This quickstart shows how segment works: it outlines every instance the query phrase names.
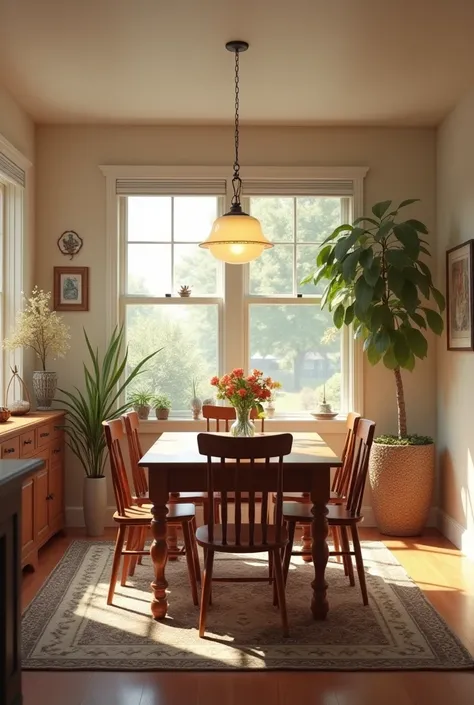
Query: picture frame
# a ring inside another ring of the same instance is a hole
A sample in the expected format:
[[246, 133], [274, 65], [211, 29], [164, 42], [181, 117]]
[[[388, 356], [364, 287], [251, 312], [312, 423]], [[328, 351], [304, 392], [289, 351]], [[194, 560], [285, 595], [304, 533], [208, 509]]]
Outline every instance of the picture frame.
[[54, 267], [54, 310], [59, 311], [89, 311], [89, 267]]
[[455, 350], [474, 351], [473, 305], [474, 301], [474, 238], [446, 251], [446, 300], [447, 330], [447, 350]]

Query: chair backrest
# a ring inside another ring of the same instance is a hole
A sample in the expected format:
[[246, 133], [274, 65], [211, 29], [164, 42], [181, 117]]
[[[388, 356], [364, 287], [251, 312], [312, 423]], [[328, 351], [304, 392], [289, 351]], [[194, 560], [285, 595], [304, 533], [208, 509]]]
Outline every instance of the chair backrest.
[[[242, 545], [242, 492], [246, 493], [245, 504], [249, 508], [248, 537], [249, 545], [254, 545], [255, 527], [260, 525], [263, 543], [267, 543], [268, 517], [268, 491], [276, 491], [276, 513], [275, 520], [277, 541], [281, 540], [283, 491], [283, 457], [291, 453], [293, 436], [288, 433], [248, 438], [235, 438], [203, 433], [198, 435], [198, 448], [201, 455], [207, 456], [207, 481], [209, 506], [209, 539], [213, 541], [214, 531], [214, 514], [215, 490], [220, 491], [222, 542], [227, 544], [228, 510], [228, 492], [236, 493], [233, 502], [235, 513], [235, 545]], [[256, 490], [263, 490], [260, 522], [256, 522]], [[271, 481], [267, 489], [255, 482], [262, 473], [262, 462], [264, 462], [266, 475]], [[213, 463], [212, 458], [221, 460]], [[225, 480], [225, 488], [221, 487]], [[272, 471], [275, 477], [273, 482]]]
[[351, 478], [351, 472], [353, 465], [354, 437], [360, 415], [354, 412], [350, 412], [347, 417], [346, 428], [347, 429], [344, 446], [341, 454], [342, 466], [338, 468], [335, 472], [331, 490], [342, 497], [347, 496]]
[[353, 464], [349, 489], [347, 494], [346, 505], [347, 510], [354, 516], [359, 514], [361, 509], [368, 468], [370, 452], [373, 441], [375, 428], [375, 422], [366, 419], [360, 418], [355, 429], [354, 436]]
[[[222, 430], [229, 432], [230, 425], [229, 422], [235, 420], [236, 416], [235, 408], [231, 406], [203, 405], [202, 410], [203, 418], [205, 418], [207, 423], [207, 431], [211, 432], [211, 419], [216, 421], [214, 430], [217, 432], [221, 431], [220, 422], [224, 422]], [[252, 409], [250, 415], [252, 420], [258, 419], [258, 413], [256, 409]], [[261, 419], [261, 433], [264, 433], [264, 418]]]
[[120, 442], [124, 437], [123, 425], [121, 418], [102, 422], [103, 427], [109, 452], [111, 470], [113, 485], [116, 501], [117, 509], [120, 514], [124, 515], [126, 509], [133, 506], [133, 502], [125, 466], [121, 449]]
[[147, 478], [145, 469], [139, 466], [139, 461], [143, 455], [139, 438], [139, 417], [136, 411], [131, 411], [122, 415], [122, 419], [127, 437], [129, 455], [132, 473], [132, 478], [136, 497], [147, 497], [149, 491]]

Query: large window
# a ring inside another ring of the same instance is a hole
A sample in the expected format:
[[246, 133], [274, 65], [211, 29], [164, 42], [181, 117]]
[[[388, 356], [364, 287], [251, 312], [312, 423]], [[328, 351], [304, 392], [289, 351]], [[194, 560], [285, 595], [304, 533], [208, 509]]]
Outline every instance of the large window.
[[[131, 365], [156, 349], [161, 349], [134, 387], [171, 396], [173, 416], [191, 416], [190, 401], [195, 391], [202, 399], [213, 398], [209, 378], [235, 367], [258, 368], [283, 384], [276, 397], [276, 416], [306, 418], [324, 396], [341, 414], [355, 407], [358, 393], [353, 342], [350, 330], [336, 331], [330, 313], [319, 306], [324, 285], [301, 285], [301, 280], [315, 268], [316, 253], [323, 239], [338, 225], [360, 214], [363, 168], [351, 179], [320, 180], [291, 182], [251, 181], [244, 195], [244, 208], [259, 219], [274, 247], [248, 266], [223, 265], [197, 245], [208, 236], [213, 220], [228, 207], [229, 179], [226, 192], [220, 185], [227, 180], [209, 181], [207, 169], [205, 186], [198, 178], [194, 194], [192, 177], [175, 185], [170, 178], [164, 183], [165, 168], [157, 168], [161, 178], [120, 180], [116, 167], [103, 167], [118, 202], [119, 247], [115, 248], [119, 266], [116, 284], [120, 292], [117, 319], [125, 324]], [[109, 242], [113, 251], [117, 224], [113, 219], [108, 225]], [[189, 297], [178, 296], [182, 285], [192, 289]], [[109, 284], [116, 277], [112, 266], [109, 271]], [[212, 182], [219, 186], [213, 193]]]

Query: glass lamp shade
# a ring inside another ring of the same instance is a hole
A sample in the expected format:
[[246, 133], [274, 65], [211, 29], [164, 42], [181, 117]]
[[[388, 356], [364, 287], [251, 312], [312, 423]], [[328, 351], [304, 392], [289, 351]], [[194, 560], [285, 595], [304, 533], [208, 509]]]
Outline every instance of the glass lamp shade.
[[255, 218], [242, 212], [238, 214], [226, 214], [216, 219], [209, 236], [200, 246], [209, 250], [216, 259], [232, 264], [242, 264], [250, 262], [260, 256], [264, 250], [274, 246], [263, 234], [260, 222]]

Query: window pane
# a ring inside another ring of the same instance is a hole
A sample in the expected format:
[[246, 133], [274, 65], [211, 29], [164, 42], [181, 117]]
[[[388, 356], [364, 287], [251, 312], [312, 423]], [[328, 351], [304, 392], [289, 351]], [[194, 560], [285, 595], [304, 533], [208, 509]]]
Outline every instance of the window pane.
[[276, 404], [277, 412], [314, 411], [322, 398], [323, 384], [326, 384], [326, 398], [335, 411], [340, 409], [341, 365], [341, 333], [334, 328], [331, 315], [326, 310], [322, 311], [318, 305], [293, 304], [287, 305], [251, 304], [249, 308], [250, 338], [250, 368], [255, 367], [282, 383], [282, 389], [277, 392]]
[[186, 285], [190, 287], [193, 295], [199, 296], [204, 295], [217, 295], [217, 283], [218, 261], [206, 250], [199, 248], [196, 243], [187, 245], [175, 245], [174, 250], [174, 280], [176, 293], [182, 285]]
[[324, 279], [315, 287], [313, 283], [302, 285], [300, 283], [308, 274], [315, 271], [316, 267], [316, 259], [320, 245], [296, 245], [297, 275], [297, 292], [306, 295], [322, 295], [328, 281]]
[[158, 196], [127, 197], [128, 221], [127, 233], [129, 241], [171, 241], [171, 198]]
[[272, 295], [293, 294], [293, 259], [294, 245], [276, 245], [272, 249], [266, 250], [263, 253], [258, 259], [250, 263], [250, 293], [256, 295]]
[[218, 364], [218, 305], [191, 305], [131, 305], [126, 307], [126, 319], [127, 341], [129, 345], [129, 361], [130, 369], [155, 350], [163, 349], [146, 364], [145, 370], [133, 384], [131, 389], [145, 389], [151, 393], [167, 393], [171, 398], [173, 411], [190, 411], [191, 405], [193, 377], [196, 381], [197, 392], [201, 399], [213, 396], [213, 389], [209, 384], [210, 377], [219, 373]]
[[250, 197], [250, 214], [255, 217], [260, 221], [263, 231], [267, 238], [273, 242], [293, 242], [294, 238], [294, 197]]
[[213, 196], [209, 197], [174, 197], [174, 239], [178, 242], [182, 241], [199, 243], [204, 240], [209, 236], [213, 223], [217, 216], [218, 198]]
[[300, 197], [296, 199], [296, 222], [297, 240], [301, 242], [320, 242], [326, 238], [336, 227], [342, 223], [341, 208], [341, 198], [337, 197]]
[[128, 294], [136, 295], [163, 296], [167, 293], [171, 293], [171, 245], [159, 244], [144, 245], [140, 244], [128, 244], [127, 281], [126, 290]]

